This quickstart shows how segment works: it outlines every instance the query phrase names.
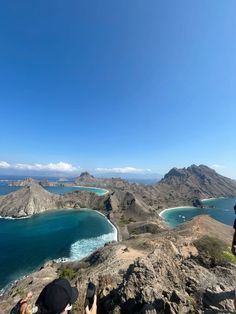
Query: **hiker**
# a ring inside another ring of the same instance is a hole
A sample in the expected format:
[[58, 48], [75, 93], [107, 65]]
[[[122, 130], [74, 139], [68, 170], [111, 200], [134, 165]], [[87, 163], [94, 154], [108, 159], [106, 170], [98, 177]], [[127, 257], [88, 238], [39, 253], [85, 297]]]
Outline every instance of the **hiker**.
[[[46, 286], [44, 288], [41, 292], [35, 304], [38, 306], [38, 314], [69, 314], [73, 304], [75, 303], [78, 297], [78, 290], [76, 287], [72, 287], [67, 279], [59, 278], [61, 279], [56, 279], [50, 283]], [[96, 314], [96, 297], [94, 297], [94, 303], [91, 309], [87, 308], [87, 306], [85, 310], [86, 314]]]
[[[233, 229], [234, 227], [234, 232], [232, 244], [232, 250], [231, 248], [232, 253], [236, 256], [236, 220], [235, 218]], [[234, 306], [236, 311], [236, 288], [235, 290], [234, 301]], [[236, 204], [234, 207], [235, 215], [236, 213]]]
[[56, 279], [51, 282], [43, 288], [35, 304], [39, 307], [38, 313], [42, 314], [46, 313], [55, 314], [67, 314], [71, 310], [73, 302], [74, 304], [78, 297], [78, 291], [76, 287], [71, 287], [69, 281], [61, 278], [62, 279]]
[[[235, 219], [233, 228], [235, 229], [234, 232], [232, 244], [232, 250], [231, 248], [232, 253], [236, 256], [236, 219]], [[236, 204], [234, 207], [235, 215], [236, 213]]]
[[33, 293], [30, 291], [25, 298], [21, 299], [12, 309], [10, 313], [11, 314], [30, 314], [35, 313], [36, 309], [34, 306], [33, 310], [31, 306], [31, 301]]

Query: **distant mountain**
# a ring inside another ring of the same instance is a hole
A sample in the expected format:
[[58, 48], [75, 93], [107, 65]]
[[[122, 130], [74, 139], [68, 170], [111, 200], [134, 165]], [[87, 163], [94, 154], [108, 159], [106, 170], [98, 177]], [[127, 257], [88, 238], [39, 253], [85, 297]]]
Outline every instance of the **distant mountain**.
[[225, 196], [236, 196], [236, 181], [223, 176], [219, 174], [214, 170], [204, 165], [192, 165], [189, 167], [180, 169], [174, 168], [169, 171], [160, 182], [156, 185], [159, 190], [163, 192], [170, 192], [170, 191], [178, 196], [179, 195], [191, 197], [192, 196], [201, 198], [205, 198]]
[[75, 178], [75, 182], [76, 184], [87, 183], [96, 183], [97, 181], [97, 180], [94, 176], [87, 172], [82, 172], [79, 177]]
[[122, 173], [111, 172], [107, 173], [103, 173], [105, 174], [97, 173], [93, 174], [98, 178], [121, 178], [130, 181], [135, 181], [139, 182], [144, 181], [142, 182], [149, 181], [156, 182], [161, 181], [159, 180], [163, 178], [163, 175], [156, 173], [149, 173], [145, 174], [135, 173]]

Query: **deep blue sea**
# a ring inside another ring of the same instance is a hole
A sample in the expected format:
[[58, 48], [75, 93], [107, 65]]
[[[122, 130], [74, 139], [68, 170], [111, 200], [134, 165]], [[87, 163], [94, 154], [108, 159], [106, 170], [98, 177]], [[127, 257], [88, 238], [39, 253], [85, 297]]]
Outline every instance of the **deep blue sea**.
[[105, 217], [95, 211], [89, 210], [55, 210], [26, 219], [0, 219], [0, 290], [8, 284], [18, 278], [30, 273], [48, 260], [61, 258], [80, 259], [90, 254], [95, 250], [110, 241], [117, 240], [116, 230]]
[[[113, 240], [117, 240], [117, 235], [116, 230], [105, 217], [93, 210], [56, 210], [34, 216], [30, 218], [22, 219], [8, 219], [0, 218], [0, 291], [15, 280], [33, 271], [39, 267], [45, 262], [52, 259], [64, 258], [72, 260], [77, 259], [81, 259], [90, 254], [98, 248], [103, 246], [106, 243]], [[95, 193], [99, 195], [106, 193], [105, 189], [99, 189], [83, 187], [46, 187], [51, 192], [61, 194], [77, 190], [87, 190]], [[0, 195], [8, 194], [21, 188], [22, 187], [9, 187], [6, 181], [0, 181]]]
[[199, 208], [189, 207], [187, 208], [183, 207], [168, 209], [164, 211], [160, 214], [171, 227], [175, 227], [177, 225], [190, 220], [194, 217], [198, 215], [202, 215], [206, 214], [219, 221], [228, 225], [232, 226], [236, 217], [233, 208], [236, 203], [236, 197], [231, 198], [224, 198], [204, 200], [203, 203], [207, 206], [214, 206], [214, 208], [202, 208], [204, 209]]

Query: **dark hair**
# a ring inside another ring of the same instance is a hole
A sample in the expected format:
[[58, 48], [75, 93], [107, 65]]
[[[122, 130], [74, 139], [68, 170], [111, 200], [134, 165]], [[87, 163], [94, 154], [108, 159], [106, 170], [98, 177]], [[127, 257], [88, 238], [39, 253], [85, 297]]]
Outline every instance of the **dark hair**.
[[235, 203], [234, 210], [236, 210], [236, 205]]

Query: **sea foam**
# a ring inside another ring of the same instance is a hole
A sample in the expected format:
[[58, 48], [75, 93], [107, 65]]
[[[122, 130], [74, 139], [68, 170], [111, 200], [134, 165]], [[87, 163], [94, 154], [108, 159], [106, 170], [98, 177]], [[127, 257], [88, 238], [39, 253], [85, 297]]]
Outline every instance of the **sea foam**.
[[103, 247], [105, 243], [112, 241], [116, 241], [117, 240], [117, 236], [115, 232], [110, 233], [106, 234], [96, 237], [87, 239], [83, 239], [78, 241], [71, 245], [70, 254], [70, 260], [80, 260], [87, 256], [88, 256], [99, 248]]

